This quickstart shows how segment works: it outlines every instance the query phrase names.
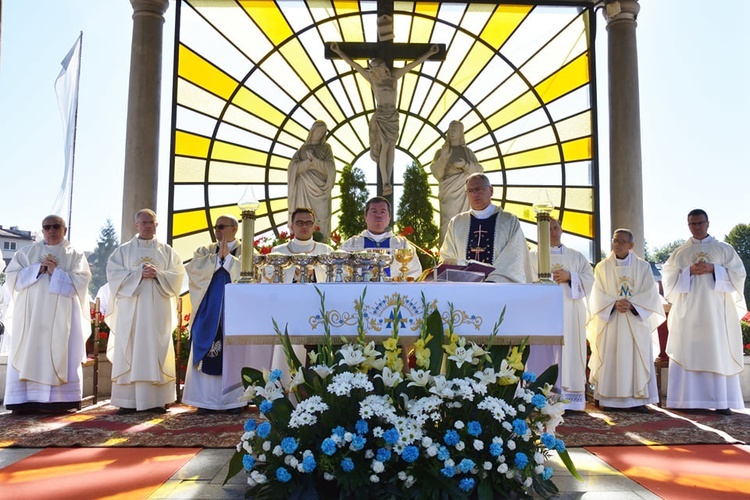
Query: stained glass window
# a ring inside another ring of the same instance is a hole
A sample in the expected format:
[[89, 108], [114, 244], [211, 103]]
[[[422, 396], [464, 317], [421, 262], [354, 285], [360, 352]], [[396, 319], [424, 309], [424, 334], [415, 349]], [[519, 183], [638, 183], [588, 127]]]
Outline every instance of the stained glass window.
[[[312, 0], [276, 1], [182, 0], [178, 5], [173, 146], [169, 207], [171, 244], [187, 260], [197, 246], [213, 240], [212, 222], [222, 213], [240, 214], [236, 204], [249, 186], [261, 204], [257, 213], [256, 236], [271, 235], [287, 229], [287, 168], [294, 152], [302, 145], [313, 122], [319, 118], [327, 123], [337, 170], [350, 163], [363, 169], [375, 195], [376, 165], [369, 157], [368, 121], [376, 106], [368, 83], [343, 61], [324, 58], [326, 42], [376, 42], [377, 1]], [[434, 1], [395, 1], [393, 23], [395, 43], [444, 43], [447, 55], [443, 61], [428, 61], [412, 69], [399, 83], [398, 104], [400, 127], [394, 176], [396, 205], [403, 191], [399, 186], [405, 167], [414, 161], [427, 170], [453, 119], [463, 122], [468, 146], [474, 151], [494, 186], [494, 202], [518, 216], [529, 243], [537, 241], [533, 204], [546, 196], [558, 207], [553, 214], [561, 219], [566, 244], [592, 257], [598, 245], [596, 204], [598, 191], [595, 158], [592, 36], [593, 12], [590, 6], [472, 2]], [[340, 195], [338, 185], [333, 190], [333, 228], [337, 227]], [[438, 207], [438, 182], [430, 176], [436, 212]]]

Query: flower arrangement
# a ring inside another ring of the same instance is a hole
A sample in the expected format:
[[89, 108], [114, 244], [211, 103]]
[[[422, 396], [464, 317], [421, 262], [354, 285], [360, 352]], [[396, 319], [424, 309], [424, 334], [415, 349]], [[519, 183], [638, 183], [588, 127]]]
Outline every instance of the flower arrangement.
[[263, 255], [271, 253], [273, 247], [286, 243], [290, 240], [290, 234], [285, 231], [281, 231], [276, 239], [269, 236], [265, 236], [258, 238], [254, 240], [254, 248], [258, 253]]
[[750, 311], [741, 319], [741, 326], [742, 334], [743, 342], [742, 340], [743, 348], [743, 355], [750, 355]]
[[98, 318], [99, 324], [99, 332], [97, 341], [98, 343], [98, 352], [103, 354], [106, 350], [110, 329], [104, 321], [104, 315], [101, 311], [97, 312], [93, 307], [90, 308], [91, 328], [91, 334], [86, 343], [86, 352], [88, 357], [91, 357], [95, 354], [94, 345], [96, 330], [95, 323]]
[[[176, 376], [178, 378], [180, 385], [184, 384], [190, 350], [190, 334], [189, 330], [190, 314], [188, 313], [183, 316], [182, 321], [174, 331], [173, 334], [173, 340], [175, 344], [176, 350], [175, 354], [177, 371]], [[176, 348], [179, 345], [179, 349]], [[177, 341], [179, 338], [179, 343]]]
[[[242, 369], [246, 400], [256, 403], [263, 417], [248, 420], [232, 461], [227, 479], [244, 469], [248, 475], [249, 495], [255, 498], [337, 497], [460, 498], [531, 497], [532, 491], [546, 497], [556, 493], [552, 468], [544, 464], [552, 451], [556, 451], [574, 476], [579, 477], [561, 440], [555, 436], [555, 427], [562, 421], [563, 405], [551, 391], [551, 383], [557, 376], [556, 365], [538, 377], [523, 370], [528, 351], [525, 346], [493, 346], [493, 342], [503, 318], [504, 310], [484, 348], [455, 334], [451, 320], [444, 327], [439, 311], [422, 296], [423, 310], [419, 336], [414, 345], [415, 369], [404, 369], [398, 335], [398, 322], [394, 322], [392, 335], [379, 346], [366, 338], [362, 306], [367, 289], [355, 304], [358, 317], [358, 340], [333, 346], [323, 292], [319, 291], [324, 331], [319, 349], [310, 353], [311, 366], [304, 368], [292, 351], [289, 337], [274, 324], [287, 357], [292, 377], [288, 388], [283, 387], [281, 370]], [[398, 318], [399, 298], [392, 314]]]

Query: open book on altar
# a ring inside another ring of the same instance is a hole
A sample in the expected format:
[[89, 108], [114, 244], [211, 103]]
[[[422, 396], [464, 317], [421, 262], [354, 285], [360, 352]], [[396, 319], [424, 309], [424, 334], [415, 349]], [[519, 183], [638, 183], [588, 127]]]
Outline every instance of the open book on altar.
[[[444, 263], [439, 265], [437, 269], [437, 282], [483, 282], [489, 274], [494, 270], [494, 267], [477, 261], [469, 260], [466, 265], [462, 265], [448, 264]], [[433, 279], [433, 275], [431, 274], [425, 280], [429, 281]]]

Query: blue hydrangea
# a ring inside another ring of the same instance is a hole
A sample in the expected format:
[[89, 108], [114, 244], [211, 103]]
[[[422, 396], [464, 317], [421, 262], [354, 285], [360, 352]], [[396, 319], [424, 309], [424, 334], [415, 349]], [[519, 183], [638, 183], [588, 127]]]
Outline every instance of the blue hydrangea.
[[248, 471], [253, 469], [255, 464], [255, 459], [250, 455], [244, 455], [242, 461], [243, 467]]
[[269, 379], [270, 382], [274, 382], [281, 379], [283, 374], [281, 369], [275, 369], [270, 372]]
[[271, 424], [267, 421], [260, 424], [257, 429], [257, 433], [260, 438], [264, 439], [268, 437], [271, 431]]
[[455, 474], [455, 468], [450, 466], [447, 466], [440, 470], [440, 471], [443, 476], [450, 478], [454, 476]]
[[529, 461], [527, 455], [521, 452], [517, 453], [516, 453], [514, 461], [516, 467], [520, 469], [524, 468], [528, 465]]
[[547, 402], [546, 397], [542, 394], [537, 394], [532, 397], [531, 403], [537, 408], [540, 409], [546, 406]]
[[566, 449], [566, 448], [563, 441], [561, 439], [557, 439], [555, 445], [555, 450], [560, 453], [564, 452]]
[[494, 442], [490, 444], [489, 449], [491, 456], [495, 457], [500, 456], [503, 452], [503, 448], [501, 444]]
[[478, 436], [482, 433], [482, 429], [481, 424], [477, 421], [469, 421], [467, 425], [467, 431], [469, 435], [474, 436]]
[[336, 450], [336, 443], [330, 438], [326, 438], [321, 444], [321, 451], [325, 454], [329, 456], [333, 455]]
[[460, 489], [465, 492], [469, 492], [470, 491], [474, 488], [475, 484], [475, 480], [472, 478], [464, 478], [460, 480], [459, 485], [459, 489]]
[[363, 434], [363, 435], [367, 433], [369, 428], [368, 425], [367, 421], [361, 419], [356, 422], [355, 427], [355, 431], [359, 434]]
[[513, 426], [514, 432], [520, 436], [522, 436], [526, 434], [528, 430], [528, 426], [524, 420], [520, 419], [515, 419], [512, 424]]
[[276, 477], [280, 482], [285, 483], [291, 480], [292, 476], [291, 475], [287, 469], [283, 467], [279, 467], [276, 471]]
[[366, 444], [367, 440], [364, 436], [359, 435], [355, 435], [352, 440], [351, 445], [351, 449], [354, 451], [358, 451], [364, 448], [365, 444]]
[[451, 429], [445, 432], [444, 438], [444, 442], [449, 446], [454, 446], [460, 441], [460, 437], [457, 431], [453, 429]]
[[466, 473], [470, 471], [474, 468], [475, 464], [476, 463], [472, 460], [467, 458], [463, 458], [457, 467], [462, 473]]
[[438, 451], [437, 458], [442, 461], [446, 460], [450, 458], [450, 454], [449, 450], [445, 446], [441, 446]]
[[291, 454], [295, 452], [298, 446], [296, 439], [292, 437], [286, 437], [281, 441], [281, 445], [282, 451], [286, 454]]
[[302, 467], [304, 472], [309, 473], [313, 471], [316, 467], [317, 464], [313, 455], [308, 455], [303, 459], [302, 463]]
[[383, 438], [387, 444], [392, 445], [396, 444], [400, 438], [398, 430], [396, 428], [392, 428], [387, 430], [383, 433]]
[[245, 432], [249, 432], [253, 431], [257, 428], [257, 424], [255, 420], [251, 419], [250, 419], [245, 422], [244, 426], [244, 430]]
[[259, 409], [261, 413], [265, 414], [269, 412], [270, 412], [273, 407], [273, 402], [268, 400], [264, 400], [260, 405]]
[[543, 433], [541, 437], [541, 441], [544, 446], [549, 449], [554, 449], [556, 444], [556, 439], [554, 435], [550, 433]]
[[332, 433], [338, 436], [339, 437], [343, 438], [346, 432], [345, 428], [341, 426], [336, 426], [336, 427], [332, 429]]
[[542, 473], [542, 479], [545, 480], [549, 480], [553, 475], [553, 469], [550, 467], [545, 467]]
[[410, 445], [405, 447], [401, 455], [404, 461], [408, 463], [412, 463], [418, 459], [419, 455], [419, 450], [415, 445]]
[[340, 464], [341, 465], [341, 469], [345, 472], [349, 472], [353, 470], [354, 468], [354, 463], [351, 458], [346, 457], [342, 460]]
[[524, 372], [522, 375], [522, 379], [525, 381], [532, 383], [536, 382], [537, 377], [535, 373], [533, 372]]
[[386, 463], [390, 459], [392, 455], [390, 451], [384, 448], [379, 448], [377, 451], [376, 456], [376, 460]]

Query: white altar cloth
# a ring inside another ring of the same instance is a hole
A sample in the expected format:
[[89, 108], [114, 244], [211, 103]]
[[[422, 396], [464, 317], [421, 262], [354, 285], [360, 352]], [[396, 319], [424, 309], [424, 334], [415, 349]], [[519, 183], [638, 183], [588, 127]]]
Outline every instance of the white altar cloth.
[[227, 284], [225, 292], [225, 338], [227, 344], [279, 344], [273, 325], [274, 318], [282, 332], [287, 328], [292, 344], [318, 344], [325, 332], [320, 312], [321, 300], [316, 288], [325, 295], [325, 308], [330, 319], [330, 329], [333, 341], [339, 343], [341, 337], [357, 338], [357, 314], [355, 305], [366, 288], [364, 303], [366, 337], [376, 340], [392, 336], [395, 299], [400, 296], [403, 303], [400, 308], [399, 336], [406, 344], [419, 335], [423, 309], [421, 293], [430, 305], [435, 302], [446, 325], [449, 315], [449, 303], [453, 304], [454, 333], [479, 342], [486, 341], [505, 306], [504, 318], [494, 343], [518, 343], [528, 337], [528, 344], [562, 344], [563, 314], [562, 288], [556, 285], [496, 283], [372, 283], [266, 284]]

